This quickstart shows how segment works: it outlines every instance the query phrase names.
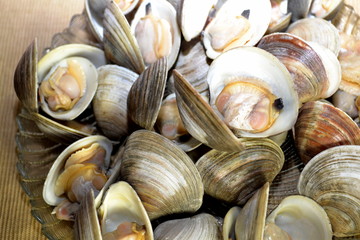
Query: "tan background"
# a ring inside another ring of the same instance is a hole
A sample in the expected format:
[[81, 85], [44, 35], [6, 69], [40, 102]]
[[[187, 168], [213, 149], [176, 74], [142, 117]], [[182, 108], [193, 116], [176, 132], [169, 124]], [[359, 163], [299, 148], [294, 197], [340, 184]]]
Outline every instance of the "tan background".
[[[0, 240], [15, 239], [46, 239], [41, 234], [40, 224], [30, 215], [30, 205], [18, 182], [18, 177], [15, 166], [17, 160], [15, 152], [15, 143], [14, 139], [16, 131], [15, 120], [17, 103], [18, 103], [13, 87], [13, 74], [17, 63], [25, 49], [36, 36], [38, 38], [39, 50], [50, 45], [51, 39], [54, 34], [61, 31], [67, 27], [72, 15], [82, 12], [84, 0], [20, 0], [16, 1], [4, 0], [0, 0], [0, 31], [0, 132]], [[357, 3], [359, 8], [359, 0], [348, 0], [348, 2]]]
[[72, 15], [83, 12], [84, 0], [19, 0], [15, 1], [9, 0], [0, 0], [0, 72], [0, 240], [37, 239], [45, 239], [41, 233], [40, 224], [31, 215], [27, 196], [23, 192], [18, 182], [18, 177], [15, 166], [17, 159], [15, 151], [15, 140], [16, 127], [15, 123], [16, 109], [18, 101], [13, 88], [13, 75], [16, 65], [22, 54], [34, 38], [38, 38], [39, 50], [50, 45], [52, 36], [56, 33], [61, 31], [68, 26]]

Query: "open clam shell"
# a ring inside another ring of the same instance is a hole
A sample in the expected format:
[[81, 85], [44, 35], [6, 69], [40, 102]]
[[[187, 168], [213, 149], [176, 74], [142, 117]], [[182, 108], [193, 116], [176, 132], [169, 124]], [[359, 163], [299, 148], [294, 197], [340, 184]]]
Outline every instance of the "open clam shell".
[[255, 191], [267, 182], [271, 182], [280, 171], [284, 163], [284, 155], [280, 147], [275, 143], [268, 139], [246, 139], [242, 141], [246, 148], [239, 152], [223, 152], [216, 150], [211, 150], [204, 155], [196, 162], [196, 166], [203, 180], [205, 192], [211, 196], [228, 202], [243, 205], [253, 195]]
[[360, 145], [360, 130], [356, 123], [344, 112], [328, 103], [320, 101], [312, 101], [304, 104], [300, 109], [299, 116], [294, 128], [295, 141], [296, 147], [303, 162], [307, 163], [317, 154], [329, 148], [341, 145]]
[[[237, 136], [246, 137], [266, 137], [278, 134], [291, 129], [296, 120], [299, 103], [290, 74], [283, 64], [275, 57], [262, 49], [255, 47], [239, 47], [234, 49], [229, 50], [218, 57], [211, 63], [207, 78], [209, 84], [210, 96], [210, 105], [221, 117]], [[259, 106], [264, 106], [260, 115]], [[258, 66], [262, 66], [260, 70]]]
[[290, 237], [288, 239], [300, 240], [305, 239], [312, 240], [316, 240], [320, 239], [325, 240], [332, 240], [332, 230], [330, 221], [324, 209], [312, 199], [298, 195], [294, 195], [285, 198], [278, 206], [277, 208], [273, 210], [266, 220], [266, 225], [264, 235], [264, 240], [279, 239], [281, 235]]
[[313, 0], [311, 6], [310, 13], [316, 17], [319, 18], [323, 18], [327, 20], [331, 20], [336, 16], [338, 12], [342, 7], [344, 3], [344, 0], [333, 0], [327, 1], [317, 0]]
[[347, 237], [359, 235], [360, 229], [360, 216], [358, 210], [360, 207], [360, 177], [360, 146], [343, 145], [330, 148], [318, 154], [310, 160], [301, 173], [298, 185], [299, 193], [313, 199], [324, 208], [330, 220], [332, 227], [334, 236], [339, 237]]
[[214, 5], [216, 4], [217, 0], [204, 0], [200, 1], [186, 0], [180, 0], [180, 2], [177, 10], [178, 16], [178, 21], [181, 28], [182, 35], [183, 35], [185, 40], [188, 42], [190, 41], [199, 35], [203, 29], [206, 23], [209, 14]]
[[[41, 84], [48, 77], [54, 73], [56, 69], [63, 67], [68, 67], [70, 71], [74, 71], [69, 68], [76, 68], [68, 61], [74, 61], [83, 69], [81, 74], [85, 74], [85, 79], [86, 83], [83, 96], [75, 104], [70, 110], [59, 110], [55, 111], [50, 109], [48, 100], [46, 100], [40, 93], [40, 106], [46, 113], [56, 119], [65, 120], [72, 120], [81, 114], [90, 104], [97, 88], [97, 75], [96, 68], [106, 64], [104, 52], [100, 49], [84, 44], [68, 44], [56, 48], [47, 53], [44, 57], [42, 57], [38, 63], [38, 70], [37, 72], [39, 84]], [[41, 86], [39, 90], [42, 90]]]
[[104, 15], [104, 48], [106, 56], [108, 59], [116, 64], [127, 68], [139, 74], [142, 73], [145, 68], [145, 65], [143, 61], [139, 46], [136, 40], [131, 31], [129, 23], [120, 9], [114, 2], [110, 2], [110, 3], [105, 10]]
[[[234, 239], [238, 240], [242, 239], [247, 240], [257, 239], [258, 240], [262, 240], [264, 231], [266, 215], [269, 190], [269, 183], [266, 183], [259, 189], [256, 192], [246, 203], [242, 209], [238, 209], [234, 208], [230, 209], [226, 216], [227, 220], [224, 224], [223, 227], [224, 240], [230, 240]], [[227, 232], [227, 229], [233, 230], [236, 232]], [[230, 237], [235, 235], [235, 238], [230, 238]]]
[[175, 90], [178, 107], [182, 121], [188, 132], [195, 138], [206, 145], [218, 150], [229, 151], [238, 151], [243, 149], [244, 147], [240, 140], [236, 137], [220, 118], [212, 109], [208, 103], [191, 85], [178, 71], [174, 70], [173, 72], [175, 81]]
[[280, 32], [286, 29], [290, 23], [291, 19], [291, 13], [288, 13], [287, 8], [288, 1], [286, 0], [271, 0], [272, 11], [271, 16], [271, 21], [268, 28], [266, 33], [268, 34], [276, 32]]
[[174, 240], [193, 239], [221, 240], [221, 233], [219, 221], [211, 215], [206, 213], [202, 213], [189, 218], [170, 220], [164, 222], [157, 226], [154, 232], [155, 238], [157, 240], [163, 240], [170, 239]]
[[[168, 58], [167, 63], [167, 67], [168, 71], [172, 67], [176, 60], [180, 49], [181, 39], [181, 32], [176, 19], [176, 10], [170, 3], [165, 0], [144, 0], [139, 6], [131, 23], [131, 32], [136, 38], [139, 44], [144, 62], [148, 65], [154, 62], [153, 58], [148, 56], [155, 54], [157, 59], [165, 56]], [[152, 27], [158, 32], [150, 32]], [[165, 48], [169, 46], [169, 49]]]
[[[98, 40], [98, 41], [102, 42], [103, 40], [103, 36], [104, 28], [103, 23], [104, 11], [107, 6], [110, 2], [112, 0], [85, 0], [85, 13], [88, 20], [89, 25], [93, 33]], [[124, 15], [125, 15], [131, 12], [137, 5], [139, 1], [140, 0], [130, 0], [132, 1], [126, 0], [127, 1], [119, 0], [121, 1], [115, 0], [115, 4], [116, 3], [123, 6], [119, 8], [121, 9]]]
[[121, 165], [121, 179], [128, 182], [135, 189], [144, 205], [144, 206], [152, 220], [162, 216], [174, 213], [189, 212], [194, 212], [200, 208], [204, 192], [200, 175], [191, 159], [178, 147], [172, 142], [166, 138], [154, 132], [143, 130], [138, 130], [131, 134], [127, 141]]
[[112, 184], [106, 192], [99, 210], [101, 230], [103, 235], [116, 231], [116, 230], [120, 224], [129, 223], [135, 223], [138, 225], [143, 227], [145, 231], [145, 240], [153, 240], [153, 232], [150, 220], [146, 211], [137, 194], [133, 188], [126, 182], [121, 181], [116, 183]]
[[[208, 24], [203, 32], [203, 44], [206, 49], [206, 53], [209, 58], [214, 59], [223, 52], [240, 46], [254, 46], [261, 38], [265, 33], [268, 28], [271, 18], [271, 5], [270, 1], [266, 0], [247, 1], [227, 0], [224, 3], [216, 13], [214, 19]], [[261, 8], [257, 7], [261, 4]]]
[[60, 183], [58, 181], [59, 176], [63, 173], [65, 165], [69, 164], [67, 160], [73, 154], [82, 150], [90, 147], [97, 143], [102, 148], [105, 150], [105, 155], [103, 161], [103, 168], [107, 170], [109, 166], [110, 162], [110, 157], [112, 149], [112, 144], [106, 137], [100, 136], [95, 135], [87, 137], [81, 139], [68, 146], [57, 158], [50, 169], [44, 184], [43, 193], [43, 197], [47, 204], [52, 206], [56, 206], [67, 198], [63, 195], [59, 196], [57, 195], [55, 190]]

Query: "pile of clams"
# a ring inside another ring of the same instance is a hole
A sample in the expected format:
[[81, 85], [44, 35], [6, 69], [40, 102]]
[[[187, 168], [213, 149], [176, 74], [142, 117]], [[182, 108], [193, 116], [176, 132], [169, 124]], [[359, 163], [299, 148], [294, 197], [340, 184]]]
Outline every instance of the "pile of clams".
[[[42, 231], [50, 239], [158, 240], [167, 239], [190, 240], [305, 240], [360, 239], [360, 134], [359, 123], [360, 101], [360, 44], [359, 17], [352, 7], [340, 0], [137, 0], [85, 0], [85, 12], [62, 34], [63, 44], [53, 46], [41, 56], [38, 52], [36, 38], [30, 45], [20, 60], [14, 74], [14, 87], [22, 107], [17, 119], [19, 130], [16, 136], [19, 172], [22, 186], [31, 199], [32, 213], [42, 224]], [[84, 32], [92, 38], [76, 36]]]

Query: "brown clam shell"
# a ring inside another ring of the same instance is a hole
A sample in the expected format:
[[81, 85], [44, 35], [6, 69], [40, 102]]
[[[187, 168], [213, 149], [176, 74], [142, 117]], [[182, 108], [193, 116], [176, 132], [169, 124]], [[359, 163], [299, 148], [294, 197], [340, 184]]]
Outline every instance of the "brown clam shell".
[[322, 98], [326, 92], [329, 84], [325, 69], [325, 68], [320, 57], [306, 41], [292, 34], [286, 33], [273, 33], [262, 38], [257, 46], [269, 52], [278, 58], [286, 67], [292, 76], [295, 85], [295, 89], [299, 97], [299, 101], [303, 103], [308, 101], [315, 100]]
[[340, 109], [335, 107], [328, 103], [320, 101], [313, 101], [304, 104], [300, 109], [298, 118], [294, 128], [295, 130], [295, 144], [301, 158], [305, 164], [309, 162], [311, 158], [322, 151], [335, 146], [344, 145], [360, 145], [360, 130], [356, 123], [344, 112]]

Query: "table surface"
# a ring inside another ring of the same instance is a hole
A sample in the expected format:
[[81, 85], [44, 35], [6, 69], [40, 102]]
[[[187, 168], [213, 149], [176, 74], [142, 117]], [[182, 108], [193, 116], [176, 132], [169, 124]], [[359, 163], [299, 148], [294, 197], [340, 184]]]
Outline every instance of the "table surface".
[[[19, 177], [15, 166], [17, 159], [15, 148], [15, 139], [16, 129], [15, 119], [19, 103], [13, 89], [13, 76], [16, 65], [26, 48], [34, 38], [38, 38], [39, 50], [40, 50], [50, 45], [52, 36], [56, 33], [60, 32], [67, 27], [72, 16], [82, 12], [84, 5], [84, 0], [40, 0], [32, 1], [22, 0], [16, 1], [0, 0], [2, 7], [0, 17], [0, 27], [1, 31], [0, 38], [0, 100], [0, 127], [0, 160], [1, 158], [0, 172], [0, 239], [8, 240], [27, 239], [46, 239], [41, 233], [41, 225], [32, 217], [30, 212], [31, 208], [27, 197], [19, 185]], [[358, 7], [360, 6], [358, 0], [347, 0], [348, 3], [352, 3]]]

